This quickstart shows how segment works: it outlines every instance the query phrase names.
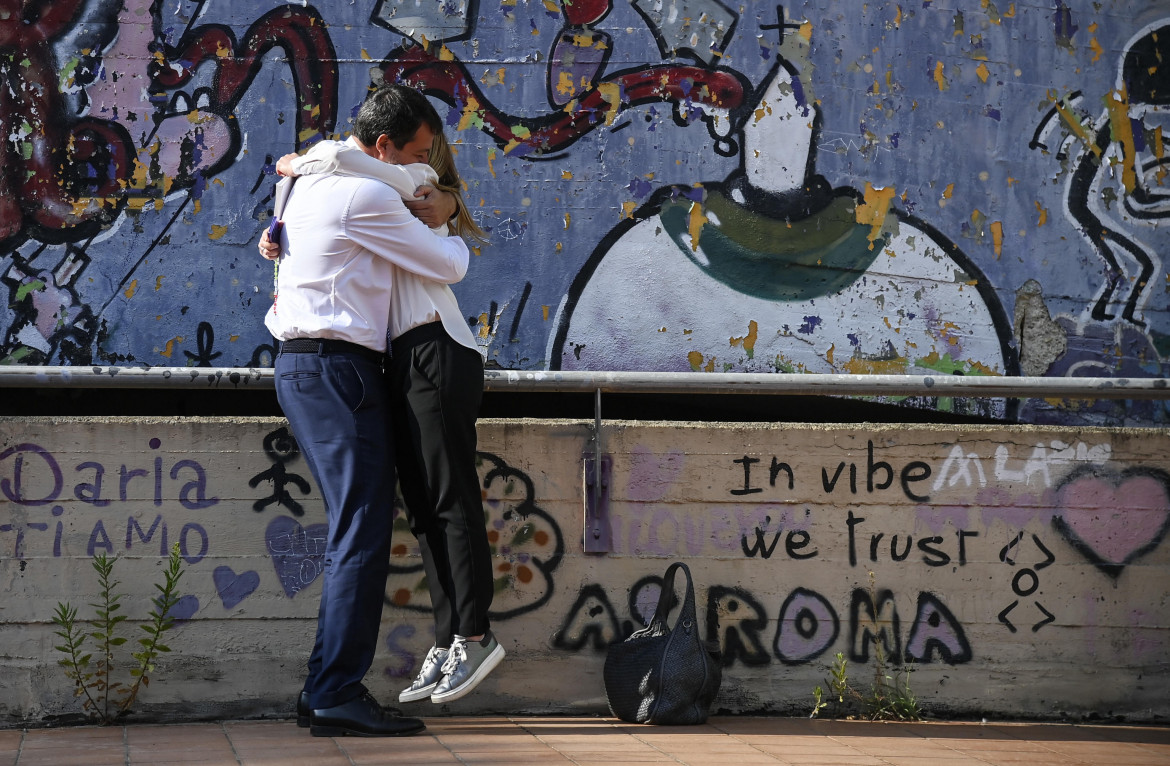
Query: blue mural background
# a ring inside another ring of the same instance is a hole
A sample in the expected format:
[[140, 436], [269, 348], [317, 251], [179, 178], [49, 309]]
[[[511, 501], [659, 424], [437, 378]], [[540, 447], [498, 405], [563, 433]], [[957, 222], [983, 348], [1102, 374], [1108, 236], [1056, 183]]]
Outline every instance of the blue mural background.
[[[662, 252], [626, 237], [692, 189], [736, 176], [765, 139], [772, 153], [807, 140], [808, 176], [857, 199], [857, 225], [871, 226], [898, 257], [940, 258], [914, 243], [924, 233], [978, 279], [980, 323], [962, 342], [995, 352], [945, 361], [966, 374], [1164, 376], [1170, 352], [1167, 279], [1160, 257], [1169, 246], [1170, 184], [1162, 141], [1170, 130], [1170, 64], [1141, 70], [1144, 93], [1122, 92], [1118, 73], [1135, 46], [1170, 51], [1170, 11], [1160, 2], [1051, 3], [722, 3], [715, 0], [469, 0], [295, 4], [217, 0], [25, 2], [24, 18], [0, 20], [0, 68], [9, 92], [0, 102], [5, 138], [0, 191], [0, 360], [29, 365], [267, 366], [272, 346], [261, 320], [271, 301], [272, 272], [253, 247], [270, 215], [274, 159], [323, 137], [344, 136], [371, 82], [394, 77], [425, 86], [445, 118], [474, 215], [491, 236], [455, 291], [493, 366], [523, 370], [560, 368], [605, 345], [592, 368], [879, 372], [919, 370], [925, 363], [846, 349], [889, 345], [886, 328], [934, 333], [939, 348], [955, 342], [942, 321], [932, 320], [901, 283], [875, 302], [802, 310], [791, 328], [781, 318], [767, 340], [743, 323], [721, 325], [740, 308], [734, 295], [704, 312], [723, 350], [686, 346], [700, 331], [678, 308], [715, 292], [666, 272], [623, 293], [620, 275], [653, 271]], [[1033, 402], [1018, 414], [1026, 422], [1151, 425], [1167, 421], [1162, 403]], [[839, 327], [844, 340], [816, 347], [816, 328]], [[751, 184], [729, 197], [762, 214]], [[636, 330], [662, 321], [661, 338]], [[803, 201], [799, 192], [776, 195], [784, 204]], [[792, 112], [776, 99], [794, 93]]]

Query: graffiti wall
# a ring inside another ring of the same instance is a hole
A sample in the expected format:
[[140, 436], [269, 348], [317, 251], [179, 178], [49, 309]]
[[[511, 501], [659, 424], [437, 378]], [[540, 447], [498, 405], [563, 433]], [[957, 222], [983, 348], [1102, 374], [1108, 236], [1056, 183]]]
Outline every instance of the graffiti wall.
[[[581, 453], [589, 448], [590, 425], [568, 421], [484, 421], [480, 427], [479, 471], [497, 585], [491, 620], [510, 657], [475, 694], [441, 709], [420, 702], [416, 713], [606, 712], [601, 671], [607, 645], [644, 625], [654, 610], [668, 563], [686, 560], [694, 575], [700, 628], [721, 650], [725, 674], [716, 707], [724, 711], [807, 715], [835, 657], [843, 654], [856, 684], [867, 684], [879, 658], [911, 669], [910, 686], [930, 716], [1110, 717], [1163, 722], [1170, 713], [1170, 600], [1163, 585], [1170, 576], [1170, 436], [1141, 430], [1080, 428], [870, 428], [614, 424], [603, 429], [601, 446], [609, 466], [601, 512], [603, 552], [585, 554]], [[57, 602], [68, 601], [89, 619], [99, 592], [90, 561], [99, 554], [113, 555], [129, 631], [147, 615], [170, 547], [177, 543], [185, 565], [166, 654], [134, 710], [158, 718], [290, 716], [314, 633], [323, 555], [324, 511], [284, 420], [21, 419], [0, 419], [0, 579], [6, 596], [0, 614], [0, 720], [7, 725], [52, 722], [80, 714], [61, 668], [51, 619]], [[433, 639], [417, 546], [401, 516], [396, 525], [379, 650], [366, 680], [377, 697], [392, 700], [416, 673]]]
[[[252, 246], [271, 215], [275, 157], [351, 131], [353, 114], [372, 84], [399, 80], [425, 89], [443, 116], [475, 217], [491, 236], [455, 292], [491, 363], [507, 369], [675, 370], [1165, 377], [1170, 331], [1162, 253], [1167, 252], [1170, 14], [1155, 0], [1113, 0], [1090, 4], [969, 1], [730, 3], [723, 0], [376, 0], [278, 5], [250, 0], [31, 0], [0, 22], [3, 142], [0, 192], [0, 361], [23, 365], [267, 366], [274, 350], [260, 320], [272, 300], [272, 268]], [[1034, 424], [1151, 425], [1167, 421], [1164, 404], [1033, 401], [1011, 414]]]

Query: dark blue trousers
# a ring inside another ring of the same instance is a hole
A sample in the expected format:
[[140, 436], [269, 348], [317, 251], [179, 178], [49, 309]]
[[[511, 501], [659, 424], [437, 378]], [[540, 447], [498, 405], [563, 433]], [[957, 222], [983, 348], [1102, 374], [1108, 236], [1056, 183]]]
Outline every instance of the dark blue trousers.
[[328, 529], [317, 630], [304, 688], [313, 709], [330, 708], [366, 693], [362, 679], [371, 666], [376, 648], [388, 571], [395, 483], [390, 414], [383, 366], [366, 355], [343, 350], [311, 353], [279, 353], [275, 362], [275, 384], [279, 402], [325, 502]]

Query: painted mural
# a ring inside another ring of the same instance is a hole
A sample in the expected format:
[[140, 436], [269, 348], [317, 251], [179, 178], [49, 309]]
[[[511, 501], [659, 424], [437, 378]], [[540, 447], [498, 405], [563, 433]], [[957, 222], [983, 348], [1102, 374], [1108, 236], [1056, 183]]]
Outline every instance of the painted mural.
[[[1156, 0], [1038, 5], [981, 1], [728, 3], [721, 0], [375, 0], [278, 5], [244, 0], [26, 0], [0, 20], [0, 117], [4, 133], [0, 189], [0, 363], [26, 365], [268, 366], [274, 349], [261, 321], [271, 299], [272, 271], [252, 247], [271, 213], [275, 157], [349, 132], [353, 115], [371, 85], [397, 80], [424, 88], [444, 116], [474, 214], [491, 236], [455, 292], [492, 365], [508, 369], [662, 370], [1164, 377], [1170, 357], [1169, 281], [1160, 256], [1169, 249], [1170, 13]], [[1163, 402], [1028, 401], [1016, 411], [991, 403], [989, 414], [1055, 424], [1152, 425], [1170, 421]]]

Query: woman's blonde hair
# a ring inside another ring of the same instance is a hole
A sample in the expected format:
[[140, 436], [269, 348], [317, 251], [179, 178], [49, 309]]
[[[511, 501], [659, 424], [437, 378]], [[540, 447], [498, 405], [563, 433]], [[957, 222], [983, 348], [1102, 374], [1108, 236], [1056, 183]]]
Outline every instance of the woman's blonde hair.
[[457, 210], [455, 218], [450, 222], [455, 235], [471, 238], [481, 243], [488, 242], [488, 236], [471, 216], [462, 196], [463, 184], [456, 167], [453, 153], [443, 133], [440, 131], [435, 133], [429, 156], [428, 164], [435, 170], [438, 177], [437, 188], [452, 194], [456, 200]]

